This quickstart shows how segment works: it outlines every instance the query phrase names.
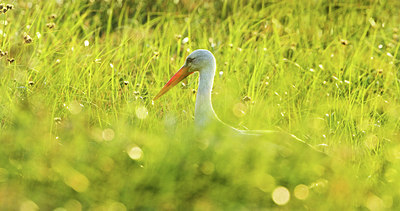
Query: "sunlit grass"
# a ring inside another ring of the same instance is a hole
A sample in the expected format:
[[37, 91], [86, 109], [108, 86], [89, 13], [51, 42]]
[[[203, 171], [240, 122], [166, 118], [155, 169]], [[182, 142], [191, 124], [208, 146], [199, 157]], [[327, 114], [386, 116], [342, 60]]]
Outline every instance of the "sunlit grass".
[[[399, 161], [400, 157], [399, 132], [400, 107], [399, 68], [399, 3], [395, 1], [204, 1], [63, 1], [0, 1], [5, 4], [13, 4], [14, 8], [0, 14], [0, 209], [47, 210], [62, 208], [69, 210], [106, 209], [124, 210], [139, 209], [227, 210], [271, 208], [325, 210], [374, 209], [398, 209], [400, 192]], [[289, 132], [331, 156], [322, 160], [303, 148], [281, 148], [275, 144], [289, 138], [279, 133], [266, 137], [239, 137], [228, 134], [220, 128], [212, 128], [203, 134], [195, 133], [192, 126], [198, 74], [193, 75], [155, 102], [151, 100], [173, 73], [179, 69], [190, 52], [198, 48], [209, 49], [216, 56], [217, 68], [213, 92], [213, 106], [221, 120], [239, 129], [270, 130]]]

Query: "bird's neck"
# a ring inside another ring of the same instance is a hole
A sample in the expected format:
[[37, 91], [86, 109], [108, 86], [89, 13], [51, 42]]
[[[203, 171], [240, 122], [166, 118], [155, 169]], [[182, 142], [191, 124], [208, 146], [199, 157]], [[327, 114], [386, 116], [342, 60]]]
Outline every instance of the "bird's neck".
[[210, 66], [200, 71], [199, 72], [199, 84], [196, 98], [195, 113], [195, 124], [198, 126], [203, 127], [209, 124], [212, 120], [218, 119], [213, 109], [211, 99], [211, 95], [213, 84], [214, 77], [215, 73], [215, 65], [210, 65]]

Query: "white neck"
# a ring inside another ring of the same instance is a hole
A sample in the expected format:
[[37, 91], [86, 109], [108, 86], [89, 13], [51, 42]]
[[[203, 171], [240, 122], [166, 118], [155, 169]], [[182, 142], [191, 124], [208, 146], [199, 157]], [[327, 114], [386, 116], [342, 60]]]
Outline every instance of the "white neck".
[[215, 72], [215, 63], [209, 65], [205, 67], [199, 71], [199, 84], [196, 98], [195, 111], [195, 123], [197, 126], [204, 127], [213, 120], [218, 119], [213, 109], [211, 101], [211, 94]]

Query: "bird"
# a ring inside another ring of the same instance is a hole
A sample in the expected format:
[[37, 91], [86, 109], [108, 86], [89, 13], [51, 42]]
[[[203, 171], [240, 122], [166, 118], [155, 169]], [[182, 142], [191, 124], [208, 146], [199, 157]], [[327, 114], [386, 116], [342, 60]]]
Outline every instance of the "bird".
[[215, 112], [212, 105], [211, 98], [212, 89], [216, 70], [216, 61], [214, 56], [209, 50], [199, 49], [194, 51], [187, 57], [183, 66], [179, 70], [165, 85], [153, 99], [155, 101], [167, 92], [185, 78], [195, 72], [199, 72], [199, 84], [196, 97], [195, 110], [195, 116], [194, 120], [196, 126], [202, 128], [206, 126], [213, 121], [218, 121], [223, 123], [218, 117]]
[[[216, 73], [216, 60], [213, 54], [209, 50], [201, 49], [197, 49], [187, 56], [184, 64], [171, 78], [158, 93], [153, 99], [153, 103], [181, 81], [195, 72], [199, 72], [199, 83], [196, 97], [194, 118], [196, 129], [204, 129], [209, 125], [213, 125], [216, 123], [238, 135], [251, 136], [260, 136], [273, 133], [282, 133], [282, 131], [268, 130], [241, 130], [233, 127], [220, 120], [213, 109], [211, 97], [215, 73]], [[305, 146], [309, 147], [315, 150], [320, 151], [294, 135], [289, 133], [283, 132], [290, 137], [293, 141]]]

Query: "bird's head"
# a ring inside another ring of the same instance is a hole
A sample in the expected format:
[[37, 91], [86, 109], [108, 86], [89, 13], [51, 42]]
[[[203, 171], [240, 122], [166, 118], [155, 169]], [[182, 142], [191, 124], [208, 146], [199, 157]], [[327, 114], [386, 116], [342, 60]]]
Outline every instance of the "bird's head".
[[187, 57], [185, 62], [184, 67], [187, 67], [189, 72], [192, 72], [205, 70], [209, 69], [206, 67], [214, 66], [215, 68], [215, 59], [213, 55], [210, 51], [201, 49], [193, 51], [188, 57]]
[[184, 64], [176, 74], [171, 78], [154, 98], [153, 100], [156, 100], [181, 81], [188, 76], [196, 71], [202, 72], [203, 71], [213, 71], [212, 74], [214, 74], [216, 64], [215, 59], [213, 55], [210, 51], [202, 49], [198, 49], [198, 50], [193, 51], [186, 59]]

